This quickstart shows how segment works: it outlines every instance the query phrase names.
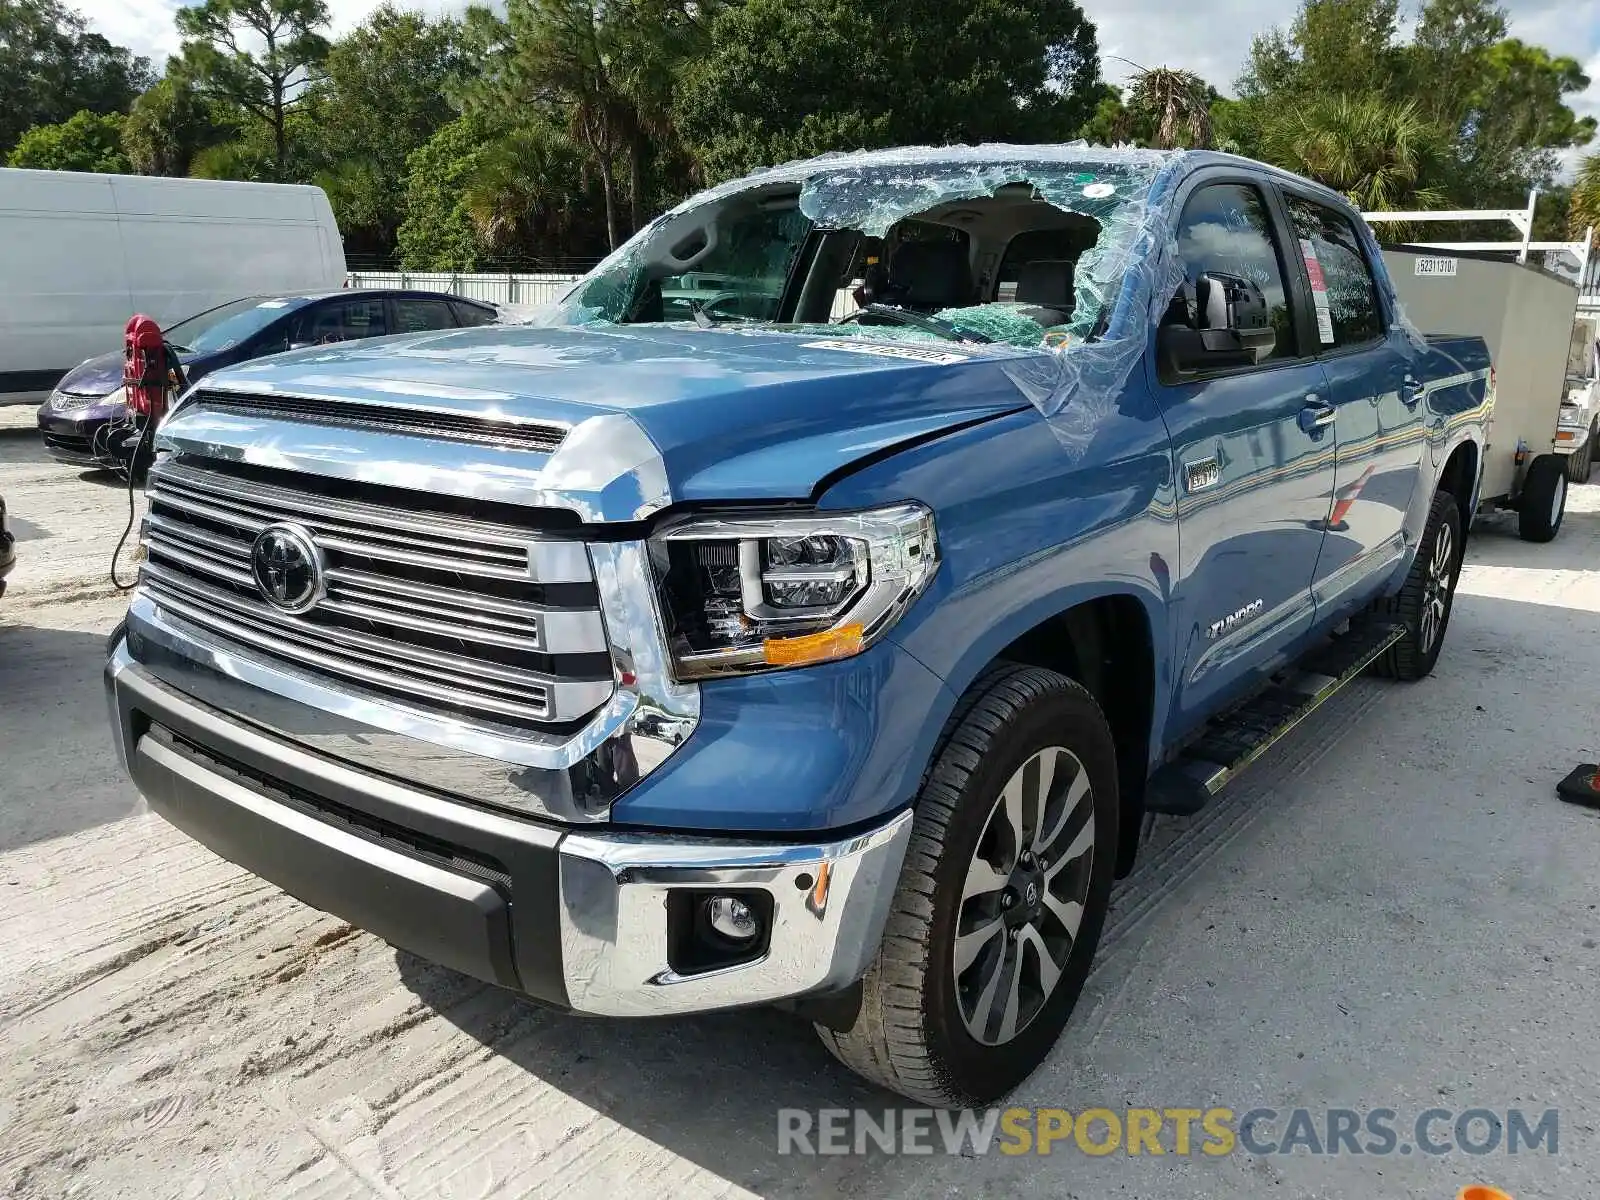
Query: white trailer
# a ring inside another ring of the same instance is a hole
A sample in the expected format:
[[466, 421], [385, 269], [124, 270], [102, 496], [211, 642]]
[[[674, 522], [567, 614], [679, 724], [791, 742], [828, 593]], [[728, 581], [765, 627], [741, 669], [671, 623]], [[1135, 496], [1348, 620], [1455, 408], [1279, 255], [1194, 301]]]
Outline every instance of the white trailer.
[[[1385, 246], [1385, 259], [1405, 313], [1416, 326], [1431, 331], [1479, 335], [1488, 343], [1496, 370], [1493, 404], [1479, 490], [1479, 508], [1516, 510], [1522, 537], [1544, 542], [1558, 533], [1564, 515], [1568, 481], [1587, 480], [1593, 440], [1589, 436], [1600, 414], [1592, 410], [1600, 399], [1591, 388], [1575, 403], [1566, 377], [1578, 302], [1578, 284], [1587, 268], [1593, 233], [1580, 243], [1544, 243], [1531, 240], [1537, 193], [1532, 193], [1526, 210], [1364, 213], [1370, 223], [1509, 221], [1522, 237], [1514, 242], [1428, 242]], [[1535, 268], [1528, 260], [1534, 252], [1565, 253], [1575, 261], [1555, 270]]]
[[327, 196], [317, 187], [12, 169], [0, 171], [0, 405], [41, 400], [65, 373], [86, 358], [119, 348], [125, 323], [134, 312], [144, 312], [165, 326], [227, 301], [263, 293], [329, 290], [344, 286], [345, 266], [342, 243]]

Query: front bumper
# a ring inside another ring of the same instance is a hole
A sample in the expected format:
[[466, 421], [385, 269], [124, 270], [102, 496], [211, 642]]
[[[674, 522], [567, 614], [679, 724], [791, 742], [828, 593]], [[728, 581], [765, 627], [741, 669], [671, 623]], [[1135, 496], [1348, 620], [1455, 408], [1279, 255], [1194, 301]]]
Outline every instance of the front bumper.
[[[330, 759], [227, 716], [168, 686], [133, 660], [120, 637], [112, 647], [105, 680], [119, 756], [154, 810], [221, 855], [304, 900], [426, 958], [558, 1006], [596, 1015], [637, 1016], [676, 1014], [774, 1002], [843, 989], [863, 975], [878, 945], [910, 835], [910, 811], [845, 837], [785, 841], [581, 830], [491, 812]], [[769, 898], [770, 916], [760, 953], [736, 964], [702, 968], [685, 959], [671, 913], [685, 911], [683, 900], [720, 890]]]
[[109, 424], [109, 417], [86, 409], [67, 413], [56, 413], [47, 402], [37, 413], [37, 424], [47, 451], [55, 460], [74, 466], [100, 468], [107, 466], [110, 460], [96, 452], [97, 440], [103, 440], [99, 433]]

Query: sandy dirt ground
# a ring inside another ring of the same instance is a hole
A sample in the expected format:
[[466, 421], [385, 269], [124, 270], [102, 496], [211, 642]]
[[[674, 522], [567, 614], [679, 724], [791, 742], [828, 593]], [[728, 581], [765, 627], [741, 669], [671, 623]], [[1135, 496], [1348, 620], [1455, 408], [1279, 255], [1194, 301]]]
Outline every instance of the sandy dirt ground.
[[19, 1197], [366, 1197], [447, 1200], [518, 1196], [1001, 1197], [1451, 1197], [1467, 1182], [1493, 1182], [1519, 1199], [1592, 1196], [1600, 1182], [1600, 1048], [1594, 996], [1600, 976], [1600, 816], [1557, 802], [1553, 783], [1600, 748], [1592, 686], [1600, 658], [1600, 484], [1575, 489], [1564, 532], [1551, 546], [1524, 545], [1502, 524], [1474, 535], [1448, 642], [1435, 677], [1415, 686], [1360, 681], [1197, 819], [1165, 821], [1133, 876], [1120, 885], [1100, 956], [1072, 1027], [1014, 1104], [1067, 1107], [1394, 1108], [1405, 1123], [1426, 1108], [1560, 1110], [1558, 1154], [1092, 1157], [1063, 1146], [1050, 1156], [780, 1156], [776, 1110], [895, 1105], [836, 1066], [798, 1020], [765, 1011], [668, 1022], [615, 1023], [560, 1016], [398, 952], [225, 864], [148, 813], [114, 765], [98, 682], [103, 640], [122, 607], [102, 580], [127, 501], [110, 482], [47, 463], [29, 433], [0, 431], [0, 483], [20, 531], [22, 562], [0, 609], [0, 1187]]

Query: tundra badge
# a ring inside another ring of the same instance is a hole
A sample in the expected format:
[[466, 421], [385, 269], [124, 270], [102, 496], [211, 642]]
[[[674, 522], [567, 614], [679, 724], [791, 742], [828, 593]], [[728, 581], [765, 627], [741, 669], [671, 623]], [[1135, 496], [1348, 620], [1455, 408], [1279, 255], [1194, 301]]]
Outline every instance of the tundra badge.
[[1229, 615], [1211, 624], [1208, 629], [1208, 638], [1215, 639], [1259, 615], [1264, 610], [1264, 599], [1259, 598]]

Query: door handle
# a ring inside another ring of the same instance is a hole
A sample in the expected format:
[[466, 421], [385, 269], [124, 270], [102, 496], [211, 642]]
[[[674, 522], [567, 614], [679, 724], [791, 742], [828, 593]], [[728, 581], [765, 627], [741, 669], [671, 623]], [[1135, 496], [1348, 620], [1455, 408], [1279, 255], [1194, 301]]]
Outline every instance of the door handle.
[[1299, 424], [1304, 432], [1316, 436], [1335, 423], [1338, 410], [1315, 395], [1308, 395], [1299, 415]]
[[1424, 386], [1416, 377], [1408, 373], [1402, 380], [1400, 395], [1402, 402], [1409, 408], [1415, 408], [1420, 402], [1424, 393]]

